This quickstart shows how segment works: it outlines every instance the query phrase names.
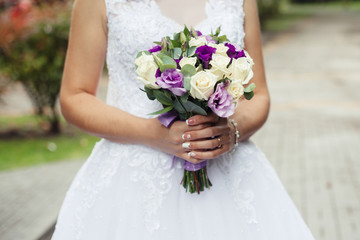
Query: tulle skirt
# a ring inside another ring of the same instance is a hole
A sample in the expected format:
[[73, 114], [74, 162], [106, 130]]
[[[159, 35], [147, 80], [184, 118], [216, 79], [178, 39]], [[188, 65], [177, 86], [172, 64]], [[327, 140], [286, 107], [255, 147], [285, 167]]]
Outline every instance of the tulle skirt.
[[91, 155], [80, 169], [67, 193], [58, 218], [53, 240], [118, 240], [123, 239], [132, 240], [177, 240], [192, 239], [223, 240], [314, 240], [312, 235], [270, 164], [262, 152], [251, 141], [242, 143], [237, 147], [236, 151], [208, 161], [208, 174], [214, 186], [198, 195], [187, 193], [180, 183], [183, 175], [182, 160], [177, 160], [174, 164], [170, 155], [144, 146], [134, 145], [124, 145], [101, 139], [96, 145]]

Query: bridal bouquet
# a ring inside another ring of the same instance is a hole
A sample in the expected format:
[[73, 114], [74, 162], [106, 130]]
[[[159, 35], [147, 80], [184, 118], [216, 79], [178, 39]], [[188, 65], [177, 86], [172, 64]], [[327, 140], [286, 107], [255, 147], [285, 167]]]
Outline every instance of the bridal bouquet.
[[[150, 100], [157, 100], [163, 105], [163, 109], [150, 114], [159, 115], [159, 121], [167, 127], [176, 119], [185, 120], [196, 114], [205, 115], [211, 112], [223, 118], [231, 116], [234, 112], [238, 101], [243, 98], [250, 100], [254, 94], [255, 83], [248, 84], [253, 75], [252, 69], [254, 62], [245, 50], [230, 42], [225, 35], [220, 36], [220, 26], [214, 34], [204, 35], [191, 27], [191, 31], [185, 26], [183, 31], [174, 34], [172, 39], [168, 36], [164, 37], [161, 42], [155, 42], [155, 46], [148, 50], [139, 52], [135, 61], [137, 79], [144, 83], [144, 91]], [[212, 185], [207, 174], [206, 161], [195, 165], [185, 160], [184, 169], [184, 176], [181, 183], [191, 193], [199, 193]]]

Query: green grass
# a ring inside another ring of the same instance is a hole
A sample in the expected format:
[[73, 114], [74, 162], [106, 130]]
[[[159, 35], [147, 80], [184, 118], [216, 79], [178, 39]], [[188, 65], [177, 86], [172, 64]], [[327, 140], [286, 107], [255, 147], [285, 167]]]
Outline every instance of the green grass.
[[[90, 153], [95, 143], [101, 139], [87, 134], [79, 130], [70, 127], [63, 123], [61, 127], [65, 129], [61, 135], [55, 136], [28, 136], [26, 135], [21, 137], [5, 138], [0, 139], [0, 171], [5, 170], [51, 162], [61, 160], [67, 159], [86, 158]], [[21, 129], [21, 131], [26, 131], [36, 129], [43, 122], [41, 118], [34, 116], [22, 116], [24, 117], [3, 118], [5, 117], [0, 118], [0, 128], [2, 133], [7, 129]]]

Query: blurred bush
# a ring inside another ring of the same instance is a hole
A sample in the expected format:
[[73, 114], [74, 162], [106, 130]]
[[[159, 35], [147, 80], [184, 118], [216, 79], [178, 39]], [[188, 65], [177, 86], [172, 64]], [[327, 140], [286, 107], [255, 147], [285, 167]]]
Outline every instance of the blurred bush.
[[264, 25], [267, 20], [280, 14], [288, 2], [288, 0], [257, 0], [258, 7], [259, 11], [259, 14], [262, 26]]
[[55, 134], [60, 133], [59, 118], [55, 108], [56, 101], [59, 93], [63, 68], [67, 46], [70, 18], [71, 7], [70, 3], [56, 1], [52, 3], [33, 4], [28, 0], [22, 0], [2, 12], [0, 16], [0, 75], [13, 81], [19, 81], [23, 84], [37, 111], [37, 114], [45, 116], [51, 125], [49, 132]]

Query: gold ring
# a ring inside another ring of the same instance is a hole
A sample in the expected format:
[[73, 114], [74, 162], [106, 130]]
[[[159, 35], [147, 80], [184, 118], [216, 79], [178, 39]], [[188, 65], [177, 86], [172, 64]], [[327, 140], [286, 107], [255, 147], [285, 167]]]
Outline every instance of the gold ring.
[[222, 141], [220, 136], [218, 139], [219, 143], [218, 148], [221, 148], [222, 146]]

